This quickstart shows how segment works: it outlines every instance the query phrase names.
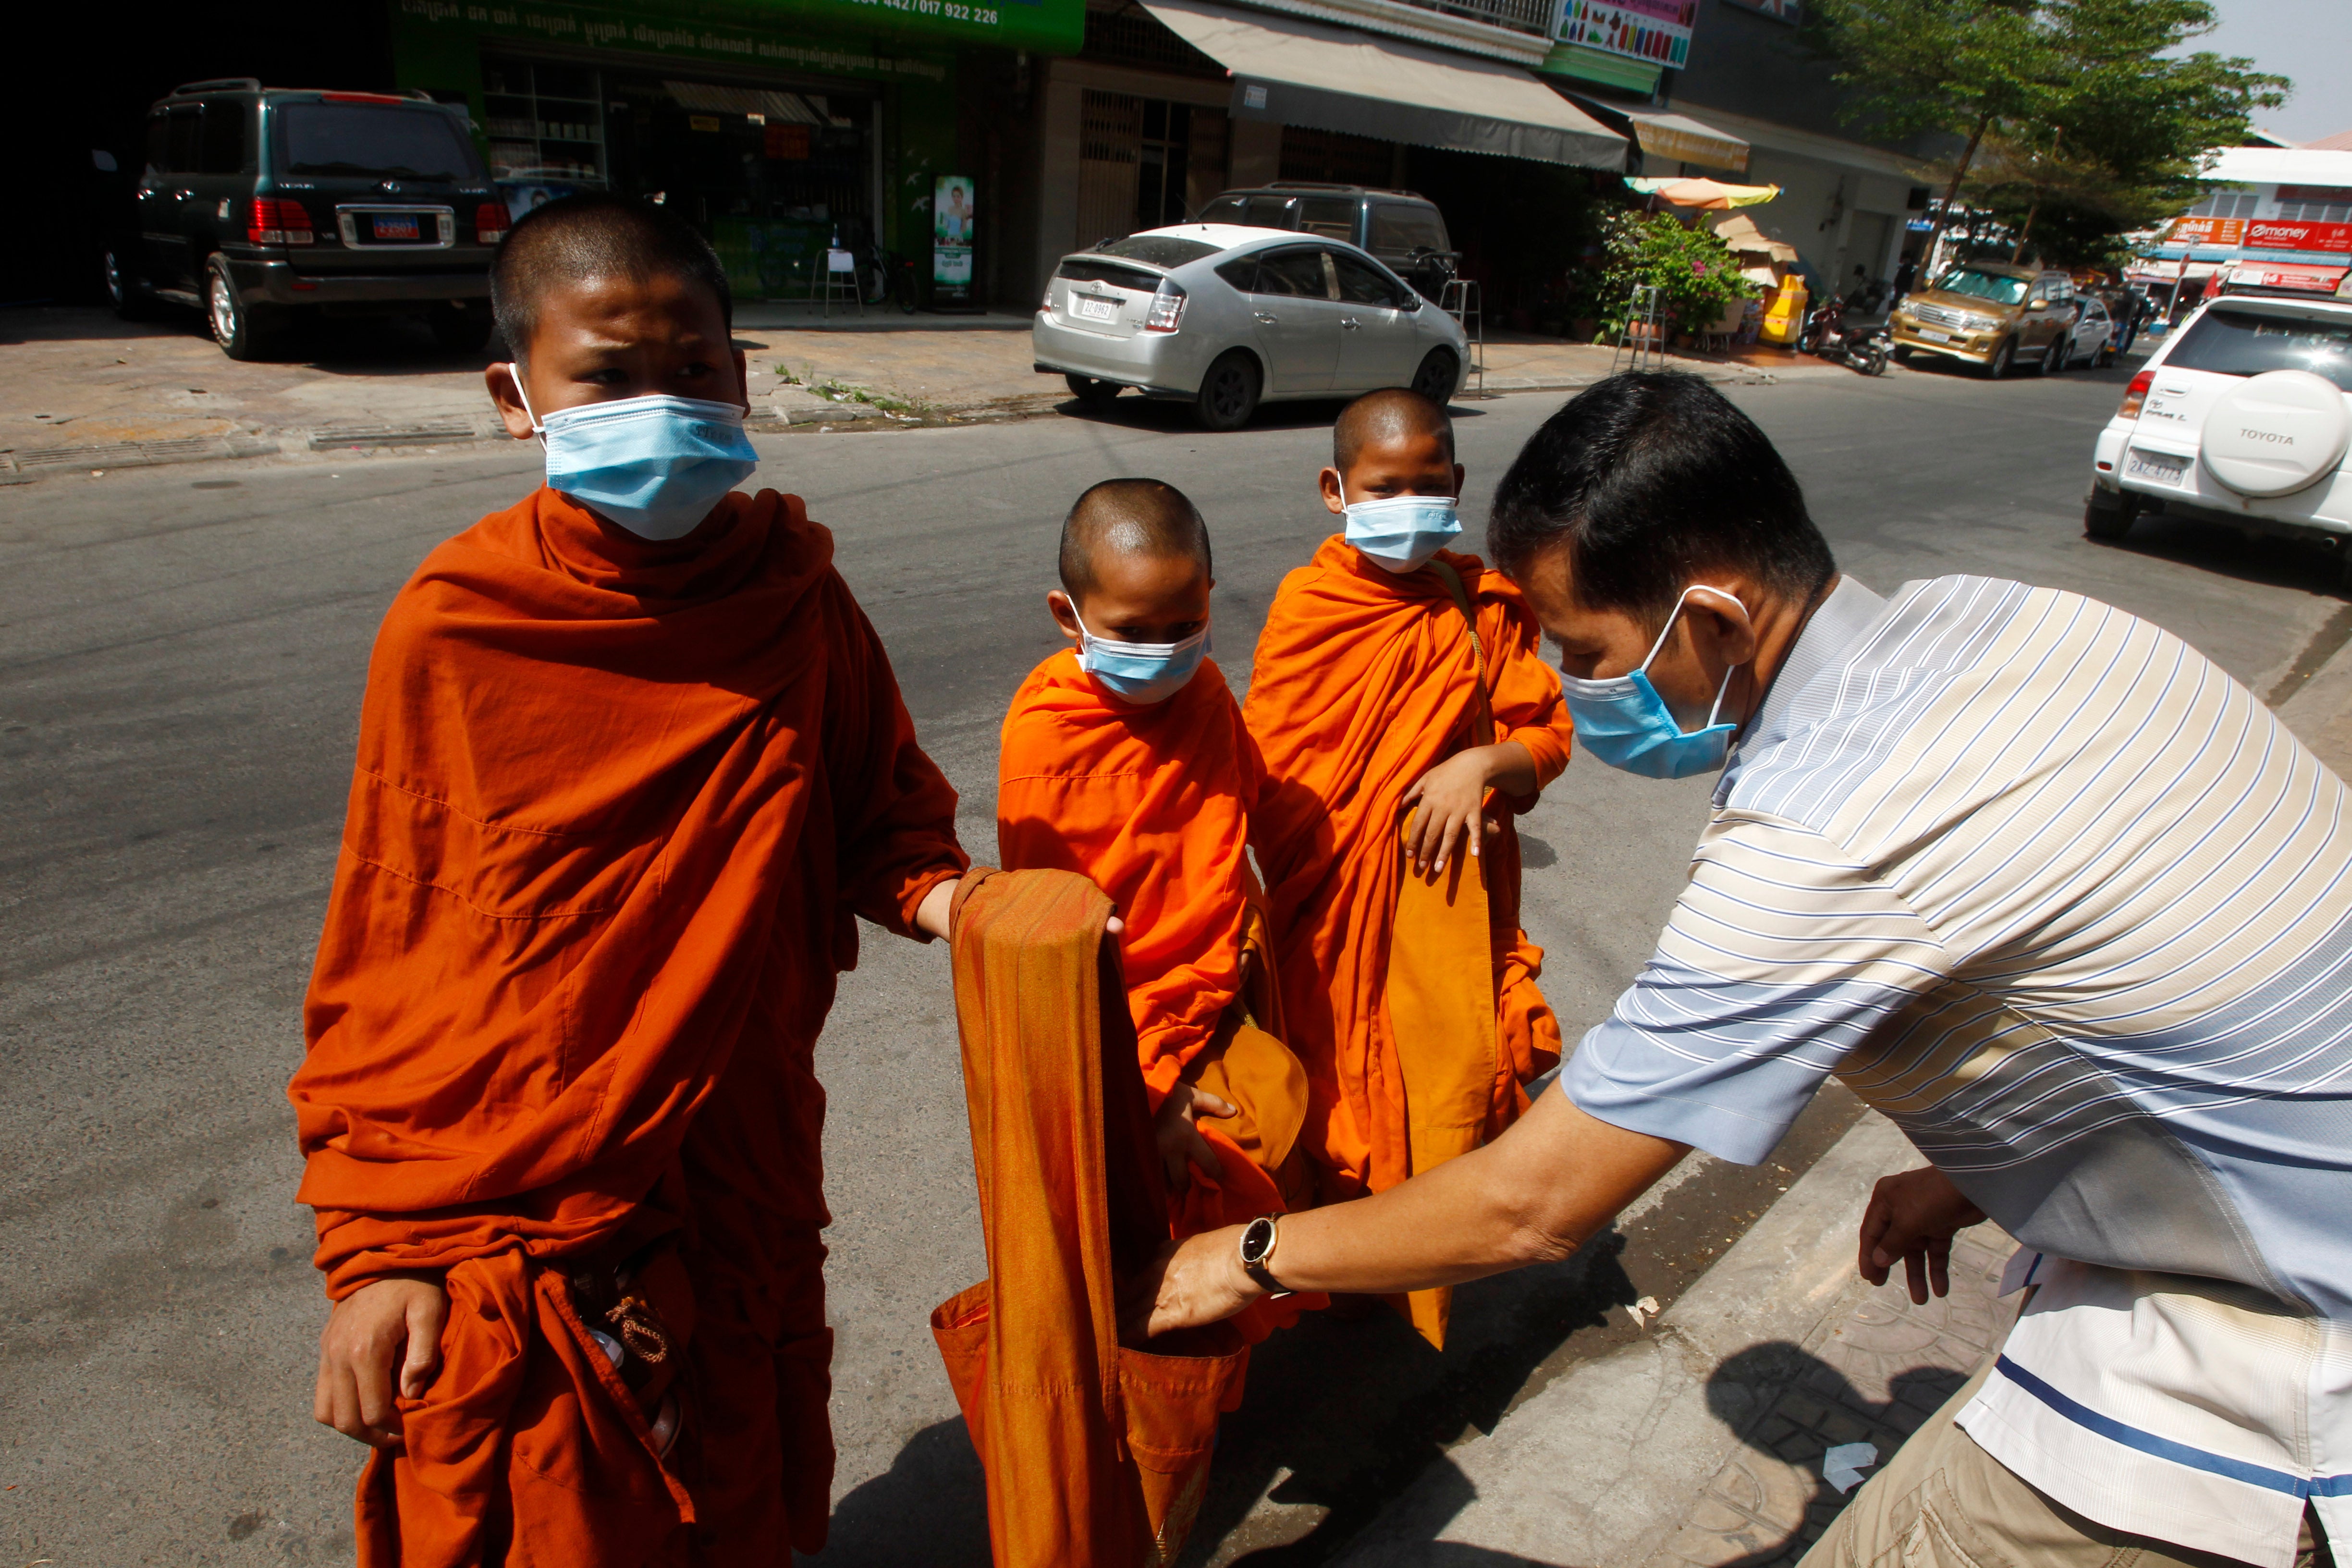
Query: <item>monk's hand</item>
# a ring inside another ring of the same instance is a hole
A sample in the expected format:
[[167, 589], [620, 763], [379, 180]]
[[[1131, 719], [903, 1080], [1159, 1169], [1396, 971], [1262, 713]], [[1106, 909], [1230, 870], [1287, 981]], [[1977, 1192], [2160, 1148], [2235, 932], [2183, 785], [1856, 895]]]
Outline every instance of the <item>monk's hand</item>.
[[1454, 856], [1457, 844], [1465, 840], [1469, 855], [1478, 857], [1486, 827], [1484, 809], [1494, 748], [1475, 748], [1456, 754], [1425, 773], [1406, 794], [1403, 804], [1414, 812], [1406, 845], [1416, 874], [1442, 873]]
[[373, 1447], [397, 1450], [402, 1445], [401, 1419], [393, 1397], [421, 1398], [440, 1369], [440, 1337], [447, 1313], [447, 1294], [437, 1276], [401, 1275], [372, 1281], [335, 1304], [321, 1337], [320, 1368], [314, 1400], [314, 1419]]
[[946, 940], [950, 934], [950, 914], [955, 892], [960, 884], [960, 879], [949, 879], [935, 885], [918, 904], [913, 922], [918, 931], [932, 938]]
[[1129, 1339], [1149, 1339], [1175, 1330], [1202, 1326], [1234, 1316], [1266, 1294], [1240, 1267], [1238, 1249], [1243, 1226], [1213, 1230], [1165, 1246], [1152, 1266], [1139, 1272], [1121, 1301], [1121, 1327]]
[[[951, 936], [951, 913], [955, 892], [960, 884], [960, 879], [950, 879], [935, 885], [918, 904], [913, 923], [918, 931], [932, 938], [946, 940]], [[1114, 915], [1107, 923], [1108, 933], [1116, 937], [1124, 931], [1124, 923]]]
[[1187, 1165], [1197, 1165], [1213, 1180], [1223, 1176], [1222, 1164], [1216, 1153], [1196, 1125], [1198, 1117], [1229, 1118], [1237, 1114], [1237, 1109], [1215, 1095], [1179, 1080], [1163, 1101], [1154, 1119], [1155, 1140], [1171, 1193], [1182, 1191], [1190, 1180]]
[[1895, 1260], [1905, 1263], [1908, 1292], [1914, 1304], [1926, 1304], [1931, 1292], [1939, 1298], [1949, 1293], [1948, 1261], [1952, 1238], [1958, 1230], [1985, 1221], [1988, 1216], [1963, 1194], [1942, 1172], [1932, 1166], [1884, 1177], [1877, 1182], [1860, 1226], [1858, 1270], [1874, 1286], [1884, 1285]]

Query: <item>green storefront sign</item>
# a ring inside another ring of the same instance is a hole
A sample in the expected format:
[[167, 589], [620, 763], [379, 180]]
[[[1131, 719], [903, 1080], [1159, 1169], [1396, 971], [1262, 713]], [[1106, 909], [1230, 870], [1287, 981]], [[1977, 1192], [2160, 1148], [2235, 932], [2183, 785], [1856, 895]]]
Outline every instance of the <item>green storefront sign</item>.
[[[961, 0], [754, 0], [738, 5], [656, 4], [606, 5], [552, 4], [476, 5], [458, 0], [398, 0], [395, 32], [403, 45], [420, 33], [445, 29], [592, 49], [614, 49], [806, 70], [889, 75], [904, 63], [894, 58], [891, 47], [968, 43], [1047, 53], [1076, 53], [1083, 44], [1085, 0], [1015, 0], [1003, 4], [968, 4]], [[845, 34], [874, 41], [871, 48], [836, 41]]]

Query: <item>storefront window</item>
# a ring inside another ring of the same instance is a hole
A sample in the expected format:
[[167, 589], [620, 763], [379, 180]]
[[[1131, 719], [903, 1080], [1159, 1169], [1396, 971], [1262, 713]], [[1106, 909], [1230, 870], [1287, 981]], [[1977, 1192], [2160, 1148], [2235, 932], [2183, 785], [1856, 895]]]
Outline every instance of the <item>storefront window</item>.
[[598, 70], [546, 62], [484, 58], [486, 108], [495, 174], [517, 213], [578, 188], [609, 188], [662, 202], [710, 238], [740, 298], [803, 298], [821, 280], [824, 253], [835, 246], [861, 250], [873, 242], [875, 99], [870, 91], [699, 80], [652, 71]]
[[603, 105], [595, 69], [562, 64], [485, 58], [483, 64], [485, 121], [493, 179], [505, 188], [510, 210], [517, 216], [555, 195], [604, 186], [607, 178]]

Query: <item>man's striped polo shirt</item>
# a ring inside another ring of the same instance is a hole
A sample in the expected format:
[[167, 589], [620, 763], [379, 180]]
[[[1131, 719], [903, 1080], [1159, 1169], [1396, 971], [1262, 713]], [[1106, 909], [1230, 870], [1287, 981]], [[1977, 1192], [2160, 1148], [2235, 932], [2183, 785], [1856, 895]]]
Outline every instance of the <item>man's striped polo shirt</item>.
[[2078, 1511], [2123, 1530], [2286, 1568], [2306, 1498], [2338, 1541], [2352, 1543], [2352, 827], [2345, 785], [2242, 686], [2172, 635], [2083, 596], [1977, 577], [1909, 584], [1888, 602], [1845, 578], [1811, 619], [1724, 773], [1687, 886], [1646, 969], [1562, 1072], [1573, 1102], [1598, 1118], [1748, 1163], [1763, 1159], [1830, 1072], [1889, 1117], [2025, 1250], [2040, 1288], [1962, 1426], [2011, 1469]]

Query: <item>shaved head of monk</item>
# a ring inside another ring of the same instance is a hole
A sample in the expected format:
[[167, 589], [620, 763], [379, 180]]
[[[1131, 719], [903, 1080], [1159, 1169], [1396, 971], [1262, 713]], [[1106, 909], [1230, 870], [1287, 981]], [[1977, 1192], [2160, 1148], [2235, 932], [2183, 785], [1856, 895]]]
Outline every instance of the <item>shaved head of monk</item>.
[[1318, 479], [1328, 510], [1339, 514], [1348, 503], [1401, 496], [1460, 497], [1465, 470], [1456, 461], [1452, 421], [1443, 405], [1408, 388], [1385, 388], [1361, 395], [1345, 408], [1333, 426], [1334, 465], [1322, 470]]
[[528, 440], [540, 419], [559, 409], [658, 393], [747, 407], [745, 355], [732, 345], [730, 291], [722, 268], [708, 242], [674, 213], [634, 198], [606, 193], [585, 193], [546, 203], [520, 218], [502, 244], [491, 275], [493, 310], [513, 363], [494, 364], [485, 372], [488, 390], [511, 436]]
[[1135, 478], [1103, 481], [1083, 492], [1064, 520], [1058, 562], [1062, 589], [1048, 594], [1048, 607], [1066, 637], [1076, 645], [1083, 633], [1097, 638], [1141, 644], [1174, 644], [1192, 638], [1207, 622], [1214, 575], [1206, 522], [1184, 493], [1160, 480]]

